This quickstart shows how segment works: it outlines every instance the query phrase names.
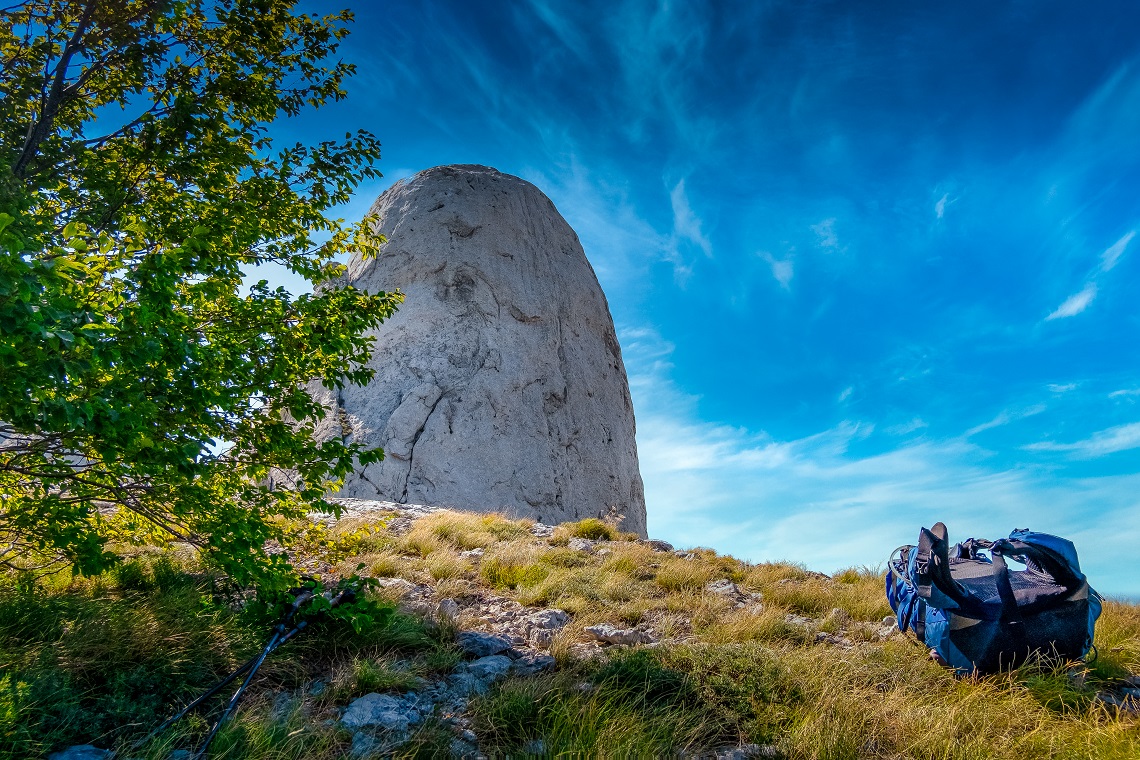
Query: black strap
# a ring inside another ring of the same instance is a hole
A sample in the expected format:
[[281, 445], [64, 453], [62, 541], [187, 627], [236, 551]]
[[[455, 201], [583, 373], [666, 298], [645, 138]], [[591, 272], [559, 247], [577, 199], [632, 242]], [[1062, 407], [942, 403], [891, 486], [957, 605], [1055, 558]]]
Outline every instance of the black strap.
[[993, 575], [1002, 605], [1001, 624], [1011, 637], [1015, 646], [1019, 648], [1025, 641], [1024, 621], [1015, 596], [1010, 579], [1008, 566], [1003, 555], [1006, 551], [1012, 553], [1017, 551], [1005, 539], [994, 542], [990, 549], [993, 567]]
[[[916, 585], [920, 596], [927, 600], [932, 600], [932, 586], [962, 608], [971, 606], [971, 597], [963, 587], [953, 579], [950, 569], [948, 535], [945, 525], [939, 521], [930, 529], [923, 528], [920, 533], [916, 566]], [[935, 601], [935, 606], [943, 606]]]

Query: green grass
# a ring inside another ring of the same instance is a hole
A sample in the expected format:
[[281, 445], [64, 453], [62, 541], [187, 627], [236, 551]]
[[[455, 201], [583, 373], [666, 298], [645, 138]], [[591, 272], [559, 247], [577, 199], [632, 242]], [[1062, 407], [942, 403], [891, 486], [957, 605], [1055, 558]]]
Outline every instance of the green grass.
[[673, 755], [677, 749], [705, 747], [715, 743], [723, 732], [718, 716], [700, 706], [700, 695], [695, 682], [684, 674], [661, 666], [656, 657], [645, 650], [614, 658], [579, 683], [569, 674], [531, 681], [515, 680], [475, 703], [473, 710], [475, 727], [490, 753], [505, 756], [520, 752], [530, 740], [543, 739], [549, 754], [588, 757], [663, 757]]
[[[879, 622], [888, 612], [878, 568], [852, 568], [828, 578], [791, 563], [750, 564], [701, 548], [688, 559], [652, 549], [615, 532], [601, 554], [569, 550], [569, 536], [605, 537], [588, 521], [559, 526], [550, 540], [533, 537], [527, 523], [493, 515], [441, 512], [419, 521], [402, 537], [388, 532], [382, 523], [356, 519], [311, 538], [306, 551], [335, 566], [435, 584], [435, 599], [504, 596], [526, 605], [560, 607], [574, 616], [551, 646], [560, 670], [537, 677], [507, 680], [471, 704], [471, 717], [484, 755], [522, 758], [531, 742], [541, 739], [549, 754], [570, 757], [671, 757], [750, 743], [770, 745], [786, 760], [873, 758], [900, 760], [1134, 759], [1140, 756], [1140, 718], [1106, 708], [1095, 696], [1140, 673], [1140, 607], [1109, 602], [1097, 626], [1097, 658], [1076, 667], [1033, 665], [986, 678], [960, 678], [929, 660], [924, 647], [901, 634], [882, 639]], [[124, 747], [260, 648], [272, 621], [254, 605], [234, 612], [221, 583], [184, 556], [153, 551], [92, 580], [55, 576], [31, 589], [0, 576], [0, 760], [36, 758], [73, 743]], [[231, 759], [347, 758], [352, 738], [334, 723], [338, 709], [365, 692], [418, 690], [426, 679], [448, 674], [462, 658], [449, 642], [455, 624], [396, 614], [388, 605], [378, 624], [361, 633], [324, 621], [268, 659], [241, 709], [220, 733], [210, 756]], [[652, 649], [609, 650], [594, 660], [574, 654], [589, 639], [582, 628], [600, 622], [653, 629], [666, 642]], [[196, 747], [216, 711], [184, 721], [130, 757], [165, 760], [170, 749]], [[446, 756], [453, 732], [431, 719], [392, 757]], [[705, 586], [723, 578], [738, 584], [743, 596], [712, 594]], [[817, 638], [820, 632], [841, 638], [841, 647]], [[459, 553], [477, 547], [485, 551], [479, 559]]]
[[[101, 747], [121, 746], [140, 737], [260, 649], [268, 638], [271, 621], [252, 611], [235, 612], [217, 598], [215, 580], [170, 555], [128, 561], [114, 571], [92, 579], [53, 576], [32, 589], [18, 586], [12, 576], [0, 578], [0, 759], [27, 760], [75, 744], [94, 743]], [[417, 619], [392, 613], [390, 607], [378, 624], [360, 634], [335, 621], [319, 623], [267, 659], [249, 693], [250, 705], [217, 737], [218, 757], [265, 757], [257, 747], [274, 746], [273, 757], [338, 757], [343, 740], [327, 730], [296, 732], [290, 721], [270, 720], [265, 706], [257, 710], [259, 693], [304, 691], [314, 676], [329, 671], [337, 660], [373, 664], [398, 654], [428, 656], [447, 649]], [[170, 745], [191, 746], [205, 733], [206, 721], [193, 715], [135, 757], [160, 757]], [[392, 674], [362, 666], [354, 675], [354, 689], [406, 685]]]
[[597, 518], [587, 518], [575, 523], [565, 525], [571, 536], [593, 540], [615, 540], [619, 534], [616, 528]]
[[1140, 735], [1135, 718], [1115, 716], [1094, 705], [1092, 688], [1075, 686], [1064, 669], [1022, 668], [1014, 673], [964, 680], [917, 654], [908, 642], [892, 642], [839, 656], [822, 647], [769, 646], [764, 644], [692, 645], [617, 653], [603, 663], [538, 679], [509, 681], [474, 705], [476, 726], [488, 754], [506, 756], [520, 751], [530, 740], [542, 738], [553, 753], [576, 757], [659, 757], [748, 743], [773, 745], [787, 759], [903, 758], [953, 760], [1036, 758], [1124, 760], [1140, 757]]

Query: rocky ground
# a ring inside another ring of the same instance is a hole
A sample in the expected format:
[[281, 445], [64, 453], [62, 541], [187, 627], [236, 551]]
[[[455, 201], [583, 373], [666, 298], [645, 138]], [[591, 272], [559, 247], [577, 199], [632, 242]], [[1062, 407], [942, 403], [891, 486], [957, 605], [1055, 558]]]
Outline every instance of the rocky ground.
[[[339, 717], [340, 725], [353, 732], [352, 753], [356, 758], [383, 755], [407, 740], [409, 732], [431, 714], [452, 726], [456, 735], [451, 746], [453, 757], [484, 758], [466, 713], [469, 700], [507, 676], [530, 676], [556, 668], [556, 659], [548, 652], [557, 635], [571, 624], [574, 616], [561, 609], [527, 607], [512, 599], [483, 590], [456, 598], [441, 595], [434, 584], [413, 582], [397, 577], [379, 580], [386, 593], [399, 602], [400, 609], [455, 628], [457, 645], [467, 658], [448, 675], [401, 694], [367, 694], [351, 702]], [[581, 626], [582, 635], [567, 646], [572, 657], [593, 658], [612, 646], [655, 646], [683, 643], [694, 639], [688, 633], [665, 637], [650, 624], [626, 627], [603, 623]], [[820, 619], [789, 613], [784, 619], [821, 643], [848, 649], [856, 644], [844, 634], [855, 625], [864, 634], [880, 640], [899, 633], [893, 616], [884, 617], [879, 625], [857, 624], [842, 609], [836, 608]], [[398, 536], [406, 534], [416, 521], [441, 510], [426, 506], [343, 498], [341, 520], [386, 515], [388, 532]], [[759, 613], [763, 605], [763, 594], [745, 591], [728, 579], [707, 582], [703, 590], [726, 600], [736, 609]], [[774, 746], [748, 744], [722, 749], [705, 756], [719, 760], [777, 756]], [[613, 552], [609, 545], [623, 542], [572, 537], [565, 543], [568, 549], [600, 560]], [[638, 542], [658, 553], [668, 553], [690, 562], [699, 561], [699, 554], [677, 549], [665, 541], [651, 539]], [[554, 535], [556, 527], [534, 522], [529, 528], [536, 545], [545, 545]], [[477, 566], [486, 550], [476, 547], [460, 554]], [[544, 755], [543, 743], [537, 739], [526, 754]], [[808, 573], [816, 579], [829, 579], [823, 573]], [[314, 565], [313, 571], [333, 569]], [[324, 517], [330, 527], [336, 520]]]

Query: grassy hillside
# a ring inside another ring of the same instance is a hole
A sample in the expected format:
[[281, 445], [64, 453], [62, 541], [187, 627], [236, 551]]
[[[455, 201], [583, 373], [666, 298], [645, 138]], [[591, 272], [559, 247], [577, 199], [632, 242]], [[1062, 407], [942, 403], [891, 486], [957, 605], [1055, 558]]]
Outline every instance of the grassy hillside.
[[[791, 564], [750, 564], [706, 550], [663, 552], [592, 520], [558, 527], [551, 536], [535, 536], [530, 523], [464, 513], [439, 512], [409, 523], [384, 514], [345, 519], [330, 529], [331, 541], [314, 543], [304, 558], [316, 573], [350, 573], [359, 568], [379, 578], [404, 578], [376, 594], [384, 613], [362, 634], [322, 622], [269, 657], [240, 711], [214, 742], [212, 758], [333, 758], [349, 756], [353, 737], [336, 721], [347, 703], [368, 692], [404, 694], [452, 672], [464, 657], [454, 644], [456, 630], [490, 628], [522, 606], [565, 609], [572, 621], [547, 643], [558, 665], [551, 673], [505, 679], [471, 702], [462, 716], [435, 715], [416, 727], [391, 756], [447, 756], [456, 735], [472, 739], [486, 756], [698, 757], [745, 745], [765, 756], [789, 758], [1140, 758], [1140, 719], [1097, 698], [1140, 674], [1140, 608], [1109, 602], [1097, 629], [1098, 658], [1088, 665], [1030, 667], [986, 678], [959, 678], [928, 659], [925, 648], [882, 624], [888, 614], [879, 571], [852, 569], [828, 578]], [[0, 584], [0, 758], [35, 758], [77, 743], [125, 747], [260, 648], [273, 621], [255, 604], [235, 605], [235, 595], [184, 551], [139, 549], [117, 572], [89, 580], [59, 575], [31, 585], [9, 575]], [[212, 711], [183, 722], [142, 748], [118, 757], [165, 759], [173, 747], [192, 748], [207, 728]], [[601, 646], [584, 628], [601, 623], [634, 630], [655, 643], [645, 646]], [[438, 601], [453, 598], [459, 613], [437, 614]]]

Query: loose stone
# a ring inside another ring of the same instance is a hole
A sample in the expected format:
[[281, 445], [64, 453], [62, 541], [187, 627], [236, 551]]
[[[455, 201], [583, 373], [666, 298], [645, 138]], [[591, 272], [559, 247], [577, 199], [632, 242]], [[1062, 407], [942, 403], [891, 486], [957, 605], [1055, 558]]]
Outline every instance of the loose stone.
[[585, 632], [597, 640], [605, 643], [630, 645], [641, 644], [648, 644], [653, 642], [657, 639], [645, 631], [634, 629], [619, 629], [608, 624], [601, 624], [584, 628]]

